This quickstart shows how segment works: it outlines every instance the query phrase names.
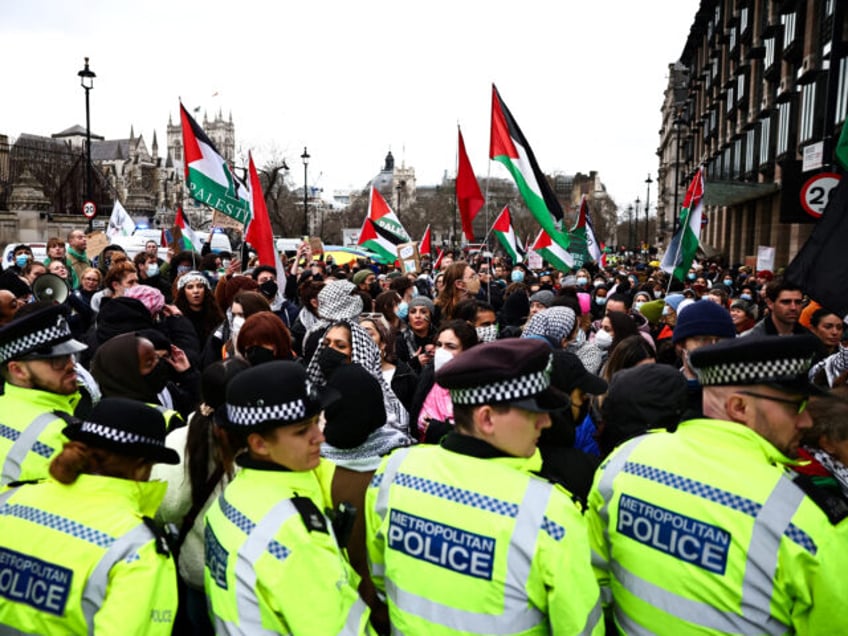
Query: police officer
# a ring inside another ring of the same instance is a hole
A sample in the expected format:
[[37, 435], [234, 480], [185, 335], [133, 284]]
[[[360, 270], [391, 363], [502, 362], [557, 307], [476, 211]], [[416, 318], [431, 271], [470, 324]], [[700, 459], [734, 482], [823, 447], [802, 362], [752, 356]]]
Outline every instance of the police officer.
[[318, 421], [323, 399], [309, 389], [304, 368], [296, 362], [274, 361], [242, 372], [228, 384], [226, 403], [215, 412], [216, 421], [244, 439], [246, 450], [235, 458], [241, 469], [206, 515], [204, 580], [206, 592], [217, 634], [352, 634], [371, 633], [369, 622], [370, 612], [357, 593], [359, 579], [347, 560], [330, 519], [323, 512], [332, 508], [331, 485], [334, 465], [320, 458], [320, 446], [324, 439]]
[[72, 414], [81, 399], [73, 355], [85, 349], [85, 345], [73, 339], [66, 318], [66, 309], [62, 304], [22, 309], [14, 320], [0, 329], [0, 374], [5, 382], [4, 393], [0, 398], [0, 486], [18, 480], [39, 479], [47, 476], [49, 461], [62, 447], [64, 440], [61, 432], [65, 423], [54, 412]]
[[547, 343], [534, 339], [507, 339], [482, 344], [446, 363], [436, 375], [436, 382], [450, 390], [456, 425], [439, 446], [422, 446], [396, 450], [383, 461], [366, 494], [367, 545], [374, 584], [387, 595], [392, 628], [406, 634], [565, 634], [602, 633], [599, 591], [591, 571], [589, 547], [583, 518], [567, 492], [535, 475], [543, 463], [536, 445], [542, 430], [550, 426], [549, 412], [568, 407], [568, 397], [550, 387], [551, 351]]
[[727, 340], [693, 350], [688, 360], [703, 387], [703, 419], [685, 420], [674, 433], [663, 432], [640, 436], [620, 446], [598, 470], [589, 499], [588, 519], [596, 574], [612, 606], [618, 631], [629, 634], [738, 633], [848, 633], [848, 615], [831, 609], [848, 604], [846, 526], [839, 513], [830, 517], [787, 476], [787, 466], [795, 455], [803, 430], [812, 426], [804, 407], [813, 389], [806, 374], [817, 349], [816, 338], [789, 335], [783, 338], [746, 338]]
[[154, 462], [178, 463], [178, 453], [165, 447], [165, 422], [160, 413], [144, 404], [120, 398], [107, 398], [96, 405], [85, 420], [71, 419], [63, 432], [70, 441], [49, 465], [52, 479], [16, 486], [0, 494], [0, 633], [55, 634], [170, 634], [177, 606], [176, 569], [162, 537], [150, 519], [166, 493], [165, 482], [147, 482]]

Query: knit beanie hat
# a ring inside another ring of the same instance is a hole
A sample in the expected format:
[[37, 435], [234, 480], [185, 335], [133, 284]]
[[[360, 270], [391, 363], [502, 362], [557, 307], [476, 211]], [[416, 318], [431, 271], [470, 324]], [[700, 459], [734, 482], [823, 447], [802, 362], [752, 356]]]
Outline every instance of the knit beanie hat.
[[658, 299], [653, 301], [645, 302], [638, 310], [650, 323], [654, 324], [659, 322], [665, 302], [663, 299]]
[[352, 280], [355, 285], [360, 285], [366, 280], [369, 275], [374, 275], [374, 272], [366, 268], [358, 271], [354, 274]]
[[420, 306], [427, 308], [430, 314], [431, 318], [435, 315], [435, 306], [432, 300], [428, 297], [424, 295], [420, 294], [410, 300], [408, 304], [409, 309]]
[[693, 303], [680, 311], [673, 333], [672, 340], [675, 344], [689, 337], [698, 336], [715, 336], [725, 338], [732, 338], [736, 337], [736, 331], [728, 310], [716, 303], [708, 300], [700, 300]]
[[680, 304], [685, 298], [683, 294], [679, 293], [674, 293], [667, 295], [664, 299], [664, 304], [671, 306], [671, 308], [677, 311]]
[[326, 408], [324, 414], [326, 422], [324, 432], [327, 443], [337, 448], [348, 449], [354, 448], [364, 443], [372, 432], [385, 424], [387, 419], [382, 390], [376, 378], [358, 364], [354, 363], [339, 366], [332, 374], [326, 385], [335, 389], [342, 397]]
[[151, 315], [156, 316], [163, 308], [165, 304], [165, 299], [163, 293], [159, 290], [150, 286], [142, 284], [138, 284], [127, 289], [124, 293], [125, 297], [137, 299], [147, 308]]
[[536, 292], [530, 296], [530, 303], [536, 302], [540, 303], [546, 307], [550, 307], [554, 299], [554, 294], [549, 290], [541, 290]]

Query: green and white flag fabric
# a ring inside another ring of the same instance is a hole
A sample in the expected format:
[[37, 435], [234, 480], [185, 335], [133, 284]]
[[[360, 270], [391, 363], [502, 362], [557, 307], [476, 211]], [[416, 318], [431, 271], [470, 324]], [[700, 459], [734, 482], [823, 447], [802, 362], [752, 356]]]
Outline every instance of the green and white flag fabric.
[[395, 239], [391, 239], [396, 245], [408, 242], [412, 240], [397, 216], [377, 189], [372, 184], [370, 193], [368, 218], [372, 221], [374, 225], [384, 230]]
[[672, 238], [662, 260], [661, 269], [679, 280], [683, 281], [695, 258], [699, 243], [699, 237], [702, 224], [704, 188], [704, 181], [703, 170], [699, 168], [687, 190], [679, 218], [679, 229]]
[[593, 261], [600, 263], [601, 259], [601, 251], [600, 246], [596, 238], [590, 216], [587, 196], [583, 194], [579, 215], [569, 233], [570, 241], [569, 252], [574, 255], [574, 267], [578, 268], [583, 266], [586, 262]]
[[393, 263], [398, 259], [397, 245], [402, 241], [395, 242], [395, 237], [380, 226], [374, 223], [370, 217], [366, 217], [359, 235], [358, 244], [364, 248], [375, 254], [377, 261], [388, 264]]
[[549, 234], [542, 228], [531, 249], [539, 254], [559, 271], [568, 272], [573, 267], [574, 261], [573, 255], [552, 240]]
[[518, 263], [523, 262], [524, 256], [518, 244], [512, 224], [510, 211], [508, 206], [505, 206], [500, 214], [495, 221], [493, 227], [493, 232], [514, 263]]
[[251, 195], [249, 190], [233, 173], [229, 166], [202, 129], [190, 115], [182, 104], [180, 104], [182, 133], [184, 150], [185, 178], [192, 198], [238, 221], [246, 226], [251, 219]]

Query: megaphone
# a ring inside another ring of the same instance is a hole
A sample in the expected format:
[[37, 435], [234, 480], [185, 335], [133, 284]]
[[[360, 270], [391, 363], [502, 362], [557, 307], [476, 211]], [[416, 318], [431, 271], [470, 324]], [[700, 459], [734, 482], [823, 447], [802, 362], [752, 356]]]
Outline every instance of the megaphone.
[[51, 302], [59, 304], [64, 303], [70, 295], [70, 290], [66, 281], [57, 275], [49, 273], [46, 273], [36, 278], [32, 285], [32, 291], [34, 298], [38, 301], [42, 301]]

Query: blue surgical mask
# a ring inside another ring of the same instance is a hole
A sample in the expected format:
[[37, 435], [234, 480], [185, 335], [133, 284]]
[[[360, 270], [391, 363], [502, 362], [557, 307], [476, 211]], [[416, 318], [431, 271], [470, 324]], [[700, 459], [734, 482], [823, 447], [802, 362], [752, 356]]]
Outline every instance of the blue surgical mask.
[[159, 268], [157, 264], [149, 264], [146, 268], [147, 277], [153, 277], [159, 274]]
[[511, 273], [511, 281], [514, 282], [523, 282], [524, 278], [524, 272], [520, 270], [513, 270]]
[[576, 281], [578, 286], [584, 286], [587, 284], [588, 280], [586, 277], [578, 277]]
[[752, 300], [752, 296], [749, 294], [740, 294], [739, 298], [744, 299], [742, 300], [750, 301]]
[[192, 270], [190, 266], [178, 266], [177, 269], [178, 275], [182, 275]]
[[695, 280], [696, 278], [696, 277], [695, 273], [688, 273], [687, 275], [687, 279], [690, 280]]
[[606, 302], [606, 297], [596, 297], [595, 300], [596, 304], [600, 306], [604, 306]]
[[634, 306], [636, 311], [640, 311], [642, 306], [646, 303], [643, 301], [636, 301], [634, 304]]
[[724, 279], [723, 282], [723, 284], [729, 287], [732, 286], [733, 282], [732, 279]]
[[409, 304], [405, 301], [403, 301], [398, 304], [396, 312], [397, 316], [401, 319], [405, 320], [408, 316]]
[[18, 268], [22, 268], [26, 266], [29, 260], [27, 254], [22, 254], [15, 257], [15, 264]]

